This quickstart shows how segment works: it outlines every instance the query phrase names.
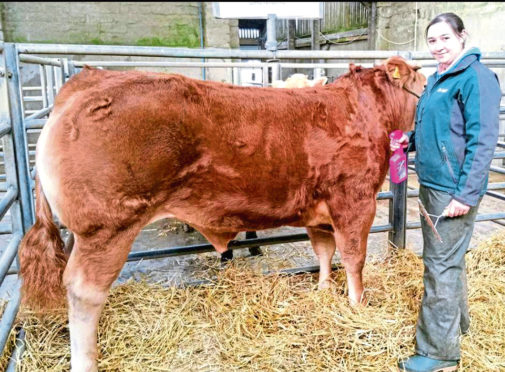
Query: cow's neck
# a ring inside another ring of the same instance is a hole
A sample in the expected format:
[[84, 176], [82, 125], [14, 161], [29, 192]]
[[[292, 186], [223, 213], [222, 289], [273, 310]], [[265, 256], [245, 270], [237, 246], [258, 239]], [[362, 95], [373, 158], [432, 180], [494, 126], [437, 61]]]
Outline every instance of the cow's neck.
[[[381, 128], [389, 133], [397, 129], [408, 128], [408, 116], [407, 112], [411, 109], [407, 105], [408, 99], [406, 99], [407, 92], [400, 88], [393, 85], [386, 75], [385, 69], [382, 76], [371, 69], [352, 74], [347, 74], [338, 79], [327, 88], [342, 88], [347, 89], [352, 86], [356, 94], [358, 103], [367, 100], [373, 101], [373, 105], [378, 110], [374, 112], [370, 112], [371, 118], [369, 120], [378, 121]], [[367, 108], [362, 108], [362, 114], [367, 111]], [[362, 99], [361, 95], [368, 98]]]
[[[382, 110], [380, 112], [381, 118], [381, 122], [387, 131], [389, 133], [395, 130], [408, 127], [405, 111], [410, 109], [406, 107], [405, 92], [401, 89], [395, 86], [390, 82], [387, 79], [385, 84], [378, 84], [376, 88], [378, 88], [373, 90], [377, 104], [382, 106]], [[385, 102], [384, 97], [387, 97]]]

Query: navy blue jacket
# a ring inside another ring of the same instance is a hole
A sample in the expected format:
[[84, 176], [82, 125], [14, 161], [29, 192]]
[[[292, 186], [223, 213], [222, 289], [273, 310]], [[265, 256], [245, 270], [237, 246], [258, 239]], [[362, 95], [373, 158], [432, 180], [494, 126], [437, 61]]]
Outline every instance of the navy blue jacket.
[[481, 54], [478, 48], [472, 48], [462, 55], [451, 68], [441, 74], [435, 73], [429, 77], [426, 88], [418, 103], [416, 117], [415, 134], [410, 136], [416, 150], [416, 169], [420, 183], [425, 186], [447, 192], [455, 199], [467, 205], [475, 206], [487, 188], [488, 174], [498, 136], [501, 93], [497, 75], [479, 61]]

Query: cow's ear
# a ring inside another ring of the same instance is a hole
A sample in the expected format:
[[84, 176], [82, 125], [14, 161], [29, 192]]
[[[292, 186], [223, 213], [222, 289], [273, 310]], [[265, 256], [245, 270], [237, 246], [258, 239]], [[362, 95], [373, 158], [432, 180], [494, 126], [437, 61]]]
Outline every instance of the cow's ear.
[[355, 65], [354, 63], [350, 63], [349, 65], [349, 69], [351, 74], [355, 74], [357, 72], [361, 71], [362, 67], [361, 65]]
[[389, 58], [384, 64], [386, 65], [388, 71], [394, 73], [397, 67], [401, 76], [410, 72], [410, 70], [417, 71], [423, 67], [415, 61], [409, 61], [397, 56]]
[[396, 82], [400, 85], [407, 79], [411, 72], [413, 68], [402, 58], [398, 57], [390, 57], [385, 63], [386, 71], [388, 76], [391, 81]]
[[396, 66], [392, 75], [393, 78], [396, 79], [400, 79], [401, 77], [398, 66]]

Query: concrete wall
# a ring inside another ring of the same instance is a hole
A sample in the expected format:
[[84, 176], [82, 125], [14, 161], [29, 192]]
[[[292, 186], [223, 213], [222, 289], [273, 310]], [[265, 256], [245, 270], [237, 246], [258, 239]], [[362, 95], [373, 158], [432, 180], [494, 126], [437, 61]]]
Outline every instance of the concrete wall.
[[3, 25], [3, 7], [4, 7], [3, 3], [0, 3], [0, 41], [2, 41], [4, 40]]
[[192, 2], [70, 2], [3, 2], [3, 23], [5, 40], [15, 42], [56, 43], [95, 44], [150, 45], [199, 47], [199, 31], [198, 2]]
[[[201, 39], [199, 10], [200, 2], [2, 2], [0, 6], [0, 39], [9, 42], [23, 42], [69, 44], [89, 44], [180, 47], [200, 48]], [[211, 2], [204, 2], [202, 9], [202, 22], [204, 43], [205, 47], [237, 48], [239, 44], [238, 31], [238, 21], [217, 19], [213, 18]], [[223, 69], [207, 70], [207, 78], [212, 80], [231, 81], [231, 73]], [[182, 73], [191, 77], [202, 78], [202, 69], [169, 69], [154, 68], [150, 70]], [[75, 56], [75, 60], [100, 60], [107, 59], [132, 60], [144, 60], [147, 58], [127, 57], [112, 58], [95, 56], [89, 57]], [[172, 59], [177, 62], [185, 59]]]
[[424, 36], [425, 28], [437, 14], [445, 12], [452, 12], [461, 17], [470, 36], [469, 44], [478, 46], [484, 51], [505, 51], [505, 40], [501, 35], [505, 35], [505, 2], [377, 2], [377, 20], [376, 49], [383, 50], [407, 50], [428, 51]]
[[[206, 46], [220, 48], [232, 48], [239, 49], [238, 20], [232, 20], [218, 19], [213, 16], [211, 2], [204, 2], [204, 18], [205, 32], [204, 37], [206, 41]], [[210, 80], [228, 82], [232, 82], [232, 73], [231, 69], [215, 69], [206, 69], [206, 78]], [[217, 62], [222, 61], [230, 61], [232, 60], [216, 59], [212, 59]]]
[[[54, 43], [73, 44], [139, 45], [193, 47], [200, 47], [199, 2], [0, 2], [0, 24], [1, 40], [12, 42]], [[211, 2], [203, 2], [203, 14], [204, 42], [207, 47], [238, 47], [238, 21], [217, 19], [212, 16]]]

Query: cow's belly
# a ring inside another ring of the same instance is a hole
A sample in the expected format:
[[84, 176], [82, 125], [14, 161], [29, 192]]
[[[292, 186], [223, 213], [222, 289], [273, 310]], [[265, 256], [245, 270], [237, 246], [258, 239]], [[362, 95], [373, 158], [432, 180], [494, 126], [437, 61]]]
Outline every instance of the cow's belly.
[[301, 220], [301, 226], [310, 227], [315, 227], [327, 225], [332, 225], [332, 221], [328, 204], [324, 201], [318, 201], [314, 207], [308, 209]]
[[177, 216], [169, 212], [159, 211], [161, 212], [158, 212], [149, 220], [147, 224], [150, 224], [163, 219], [170, 218], [177, 218]]
[[332, 226], [329, 208], [325, 201], [320, 201], [314, 206], [308, 208], [302, 212], [283, 214], [279, 215], [274, 212], [267, 214], [262, 214], [255, 210], [248, 210], [245, 206], [242, 211], [232, 212], [213, 206], [193, 204], [179, 205], [168, 204], [159, 209], [150, 220], [149, 223], [165, 218], [176, 218], [195, 227], [200, 227], [218, 232], [237, 232], [251, 230], [260, 230], [284, 226], [307, 227]]

